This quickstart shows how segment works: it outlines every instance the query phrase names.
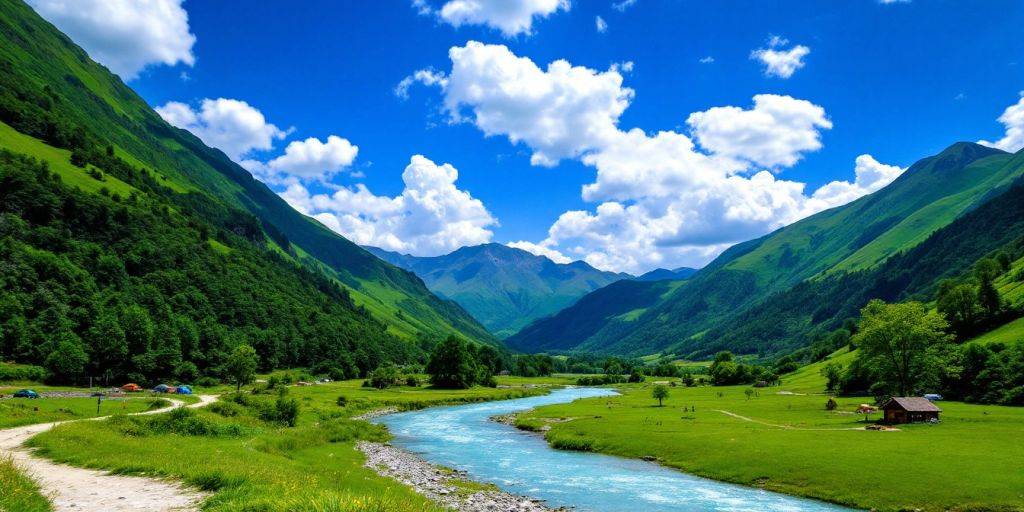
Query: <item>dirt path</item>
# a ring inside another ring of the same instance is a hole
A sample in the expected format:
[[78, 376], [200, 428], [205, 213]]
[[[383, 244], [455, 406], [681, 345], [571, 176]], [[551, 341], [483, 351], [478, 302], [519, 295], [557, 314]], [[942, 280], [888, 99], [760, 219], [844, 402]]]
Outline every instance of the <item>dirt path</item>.
[[715, 411], [740, 420], [776, 428], [791, 430], [814, 431], [829, 431], [852, 430], [865, 430], [865, 427], [854, 427], [832, 428], [809, 428], [795, 427], [790, 425], [774, 424], [754, 419], [724, 410], [715, 410]]
[[[114, 475], [101, 471], [79, 468], [55, 463], [35, 456], [21, 445], [28, 439], [61, 424], [71, 422], [65, 421], [19, 427], [0, 431], [0, 455], [10, 455], [18, 466], [37, 482], [52, 504], [55, 512], [73, 511], [82, 512], [195, 511], [207, 494], [187, 488], [177, 483], [142, 477]], [[170, 399], [172, 407], [139, 413], [138, 415], [159, 414], [186, 405], [179, 400]], [[198, 403], [186, 406], [192, 408], [204, 407], [216, 400], [215, 396], [200, 395]], [[70, 421], [94, 421], [104, 417]]]

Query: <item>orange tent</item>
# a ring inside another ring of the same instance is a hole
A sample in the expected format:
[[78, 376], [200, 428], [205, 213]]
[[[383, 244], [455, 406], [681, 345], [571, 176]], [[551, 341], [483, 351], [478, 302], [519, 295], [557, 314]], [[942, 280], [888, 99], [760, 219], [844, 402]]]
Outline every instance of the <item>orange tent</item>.
[[133, 383], [128, 383], [121, 387], [122, 390], [126, 392], [138, 392], [142, 391], [142, 387], [137, 384]]

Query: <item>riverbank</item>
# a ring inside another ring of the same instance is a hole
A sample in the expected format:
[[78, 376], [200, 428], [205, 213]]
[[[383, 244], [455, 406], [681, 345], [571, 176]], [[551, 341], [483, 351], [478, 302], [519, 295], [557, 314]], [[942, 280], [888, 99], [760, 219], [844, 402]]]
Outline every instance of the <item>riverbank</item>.
[[433, 465], [407, 451], [382, 443], [360, 441], [355, 445], [366, 457], [365, 466], [374, 470], [379, 474], [399, 481], [412, 488], [432, 501], [459, 512], [542, 512], [554, 510], [543, 505], [541, 501], [504, 492], [492, 485], [482, 484], [470, 480], [464, 473]]
[[[43, 456], [53, 461], [126, 475], [157, 475], [209, 493], [202, 510], [217, 512], [256, 510], [361, 512], [369, 510], [395, 512], [441, 512], [444, 508], [400, 481], [380, 475], [364, 465], [366, 456], [356, 446], [357, 442], [386, 443], [390, 437], [386, 429], [358, 418], [371, 418], [383, 412], [404, 411], [439, 405], [469, 403], [542, 395], [549, 389], [519, 386], [522, 382], [503, 382], [513, 388], [478, 388], [455, 390], [400, 386], [382, 390], [364, 387], [356, 380], [288, 388], [285, 399], [296, 401], [300, 410], [294, 426], [287, 426], [266, 415], [278, 398], [278, 389], [256, 393], [246, 388], [238, 398], [228, 395], [214, 406], [193, 411], [186, 417], [159, 425], [118, 419], [67, 424], [35, 437], [28, 443]], [[461, 487], [473, 488], [469, 482]]]
[[942, 423], [907, 425], [895, 432], [864, 431], [864, 417], [853, 413], [864, 397], [839, 397], [836, 411], [825, 410], [826, 397], [803, 384], [759, 389], [747, 396], [748, 387], [673, 387], [663, 407], [659, 407], [648, 384], [624, 384], [616, 387], [624, 394], [538, 408], [519, 415], [515, 424], [522, 429], [542, 432], [550, 447], [649, 460], [694, 475], [792, 495], [813, 498], [865, 510], [978, 511], [1024, 511], [1024, 474], [1019, 471], [1024, 455], [1024, 408], [974, 405], [942, 401]]

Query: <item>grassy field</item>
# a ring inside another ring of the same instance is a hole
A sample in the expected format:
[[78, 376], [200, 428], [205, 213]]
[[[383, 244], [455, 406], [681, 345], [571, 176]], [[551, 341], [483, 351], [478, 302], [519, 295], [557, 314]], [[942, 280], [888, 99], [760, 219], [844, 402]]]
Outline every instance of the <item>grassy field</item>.
[[[548, 425], [547, 439], [554, 447], [589, 450], [628, 457], [655, 457], [662, 464], [702, 476], [869, 509], [886, 510], [1024, 510], [1024, 442], [1024, 409], [943, 402], [942, 424], [905, 426], [895, 432], [863, 431], [865, 417], [852, 413], [865, 398], [838, 398], [839, 408], [833, 412], [825, 411], [826, 396], [808, 393], [823, 388], [821, 378], [812, 367], [791, 376], [781, 387], [761, 389], [748, 398], [745, 387], [672, 388], [664, 407], [657, 407], [648, 384], [619, 386], [623, 396], [583, 400], [571, 404], [547, 406], [519, 417], [520, 427], [538, 429]], [[835, 354], [832, 358], [850, 358], [849, 354]]]
[[[523, 397], [547, 392], [540, 384], [555, 383], [563, 379], [501, 379], [502, 388], [475, 388], [467, 390], [437, 390], [425, 387], [404, 387], [381, 390], [361, 387], [361, 380], [290, 388], [287, 394], [301, 405], [296, 427], [286, 427], [262, 420], [258, 404], [243, 405], [225, 400], [208, 408], [147, 417], [120, 417], [104, 421], [67, 424], [34, 438], [30, 443], [48, 458], [80, 466], [106, 469], [118, 473], [166, 476], [215, 493], [204, 505], [204, 510], [227, 511], [433, 511], [434, 506], [408, 488], [361, 466], [364, 458], [354, 447], [356, 440], [387, 440], [386, 429], [363, 421], [350, 420], [350, 416], [384, 407], [411, 409], [435, 405]], [[272, 404], [277, 395], [272, 391], [261, 395], [244, 394], [251, 400]], [[339, 396], [345, 396], [346, 406], [338, 406]]]
[[169, 405], [166, 401], [159, 398], [145, 397], [122, 399], [105, 399], [101, 402], [99, 415], [95, 398], [44, 398], [35, 399], [0, 399], [0, 429], [38, 423], [83, 419], [108, 415], [140, 412]]

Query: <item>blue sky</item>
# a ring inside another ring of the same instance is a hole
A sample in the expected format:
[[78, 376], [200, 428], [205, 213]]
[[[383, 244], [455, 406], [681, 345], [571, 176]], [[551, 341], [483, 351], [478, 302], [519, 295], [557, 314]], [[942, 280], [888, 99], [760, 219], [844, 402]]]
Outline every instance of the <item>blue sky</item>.
[[[496, 4], [483, 0], [360, 2], [306, 1], [284, 10], [278, 2], [248, 2], [244, 10], [231, 2], [162, 0], [167, 11], [98, 2], [95, 9], [121, 9], [124, 30], [110, 30], [111, 16], [83, 16], [58, 10], [55, 0], [32, 0], [38, 10], [125, 78], [154, 108], [177, 104], [173, 123], [202, 132], [301, 209], [355, 240], [415, 254], [435, 254], [480, 241], [512, 242], [560, 260], [582, 258], [602, 268], [637, 272], [660, 266], [702, 265], [726, 247], [883, 186], [916, 160], [959, 140], [987, 140], [1011, 150], [1019, 149], [1024, 121], [1024, 37], [1024, 4], [1017, 1], [967, 2], [917, 0], [887, 4], [872, 0], [836, 2], [701, 2], [642, 0], [617, 8], [614, 1], [508, 0]], [[239, 115], [240, 103], [212, 104], [204, 118], [203, 99], [236, 99], [262, 114], [263, 122]], [[770, 69], [751, 52], [777, 52], [785, 66]], [[550, 74], [548, 64], [561, 58], [574, 73]], [[408, 82], [405, 98], [395, 88], [419, 69], [429, 71]], [[287, 159], [278, 160], [292, 141], [301, 143]], [[166, 23], [168, 30], [133, 30]], [[451, 48], [462, 48], [458, 62], [448, 55]], [[135, 60], [115, 62], [122, 50]]]

